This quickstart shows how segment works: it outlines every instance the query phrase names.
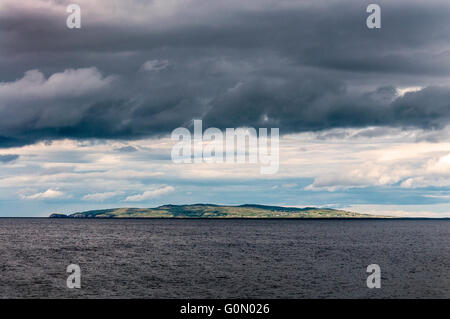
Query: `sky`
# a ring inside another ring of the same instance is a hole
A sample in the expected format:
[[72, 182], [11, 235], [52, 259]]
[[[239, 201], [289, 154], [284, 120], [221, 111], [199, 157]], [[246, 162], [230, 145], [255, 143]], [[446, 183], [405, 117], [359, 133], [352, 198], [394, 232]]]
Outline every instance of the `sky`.
[[[416, 0], [381, 1], [375, 0], [250, 0], [246, 1], [176, 0], [26, 0], [0, 0], [0, 216], [46, 216], [54, 212], [68, 213], [93, 209], [119, 207], [152, 207], [164, 204], [210, 203], [235, 205], [249, 203], [303, 207], [308, 206], [327, 207], [381, 215], [398, 216], [450, 217], [450, 2], [443, 0], [420, 1]], [[173, 163], [170, 152], [175, 143], [169, 136], [178, 127], [191, 127], [194, 119], [202, 119], [204, 128], [280, 128], [279, 169], [275, 175], [261, 175], [259, 163]], [[381, 7], [381, 29], [368, 29], [366, 8], [372, 2]], [[68, 5], [74, 3], [81, 7], [81, 29], [69, 29], [66, 24]]]

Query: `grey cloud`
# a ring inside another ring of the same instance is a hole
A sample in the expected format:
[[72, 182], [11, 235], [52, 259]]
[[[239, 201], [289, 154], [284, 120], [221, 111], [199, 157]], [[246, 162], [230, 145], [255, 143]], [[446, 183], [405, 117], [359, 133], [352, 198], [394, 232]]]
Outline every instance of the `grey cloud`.
[[125, 146], [123, 147], [122, 147], [115, 149], [116, 151], [124, 153], [137, 152], [138, 150], [138, 149], [132, 146]]
[[[450, 77], [450, 24], [450, 3], [443, 1], [378, 1], [382, 8], [382, 29], [370, 30], [365, 27], [366, 8], [370, 1], [346, 1], [293, 1], [285, 7], [249, 2], [246, 7], [233, 1], [219, 4], [213, 1], [195, 3], [166, 17], [155, 19], [135, 19], [131, 16], [129, 21], [85, 14], [82, 30], [67, 30], [63, 17], [51, 11], [12, 10], [2, 14], [0, 25], [0, 147], [9, 147], [60, 138], [99, 138], [130, 139], [167, 134], [177, 127], [188, 125], [193, 118], [203, 118], [206, 126], [227, 127], [247, 126], [262, 127], [279, 127], [282, 133], [317, 131], [335, 128], [376, 126], [387, 127], [415, 127], [431, 130], [439, 129], [447, 125], [450, 119], [450, 90], [447, 82]], [[425, 86], [422, 91], [408, 93], [401, 97], [396, 95], [396, 87]]]
[[0, 163], [9, 163], [14, 161], [17, 160], [21, 156], [13, 154], [9, 154], [7, 155], [0, 155]]

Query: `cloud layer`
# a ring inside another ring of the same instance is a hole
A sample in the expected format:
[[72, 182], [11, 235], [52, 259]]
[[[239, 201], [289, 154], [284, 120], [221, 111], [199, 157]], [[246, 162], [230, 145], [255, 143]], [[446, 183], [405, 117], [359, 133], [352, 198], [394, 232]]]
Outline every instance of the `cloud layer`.
[[281, 134], [351, 127], [379, 126], [435, 130], [446, 126], [450, 119], [450, 88], [449, 83], [450, 59], [450, 3], [443, 1], [380, 1], [383, 23], [380, 30], [369, 30], [365, 24], [367, 3], [355, 0], [333, 1], [249, 1], [244, 5], [239, 1], [163, 1], [120, 3], [81, 1], [83, 27], [79, 30], [69, 30], [65, 25], [67, 1], [36, 1], [39, 5], [6, 0], [2, 4], [0, 28], [0, 69], [0, 148], [60, 138], [104, 138], [133, 139], [167, 134], [177, 127], [187, 125], [195, 118], [204, 118], [205, 125], [222, 128], [242, 126], [265, 127], [280, 127]]
[[[38, 204], [46, 206], [35, 213], [49, 214], [49, 206], [63, 212], [114, 207], [150, 207], [168, 203], [179, 204], [204, 202], [231, 204], [254, 203], [297, 206], [323, 206], [340, 208], [355, 204], [362, 213], [364, 205], [397, 205], [397, 210], [405, 212], [416, 209], [418, 204], [422, 205], [420, 212], [431, 211], [435, 205], [447, 203], [450, 195], [450, 149], [449, 130], [445, 131], [446, 140], [438, 143], [424, 139], [428, 133], [423, 130], [412, 130], [408, 131], [397, 129], [383, 130], [382, 134], [375, 128], [360, 129], [335, 129], [324, 133], [307, 133], [287, 135], [280, 140], [280, 170], [275, 176], [261, 176], [259, 166], [247, 163], [226, 165], [204, 163], [174, 164], [168, 156], [175, 142], [168, 138], [146, 139], [129, 142], [94, 140], [87, 141], [63, 140], [11, 149], [20, 159], [0, 166], [0, 203], [9, 207], [10, 203], [23, 205], [32, 204], [34, 213]], [[13, 211], [4, 207], [1, 212], [6, 214]], [[135, 151], [119, 151], [131, 148]], [[401, 209], [406, 203], [410, 207]], [[382, 211], [379, 206], [376, 211]]]

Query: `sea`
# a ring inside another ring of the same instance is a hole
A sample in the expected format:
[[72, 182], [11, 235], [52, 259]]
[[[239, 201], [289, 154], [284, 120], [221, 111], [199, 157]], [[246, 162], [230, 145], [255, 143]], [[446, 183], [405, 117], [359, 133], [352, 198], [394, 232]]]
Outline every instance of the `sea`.
[[[450, 298], [450, 220], [415, 219], [407, 220], [374, 219], [334, 220], [292, 219], [286, 220], [250, 219], [59, 219], [35, 218], [0, 218], [0, 298], [228, 298], [291, 298]], [[80, 288], [69, 288], [67, 267], [73, 264], [80, 266]], [[367, 279], [372, 273], [367, 271], [368, 265], [378, 265], [380, 288], [368, 288]]]

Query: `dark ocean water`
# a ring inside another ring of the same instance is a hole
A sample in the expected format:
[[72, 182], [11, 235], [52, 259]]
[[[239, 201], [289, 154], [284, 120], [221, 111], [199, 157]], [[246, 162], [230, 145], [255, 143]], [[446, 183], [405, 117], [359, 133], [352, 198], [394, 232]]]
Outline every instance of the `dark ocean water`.
[[[80, 220], [34, 219], [0, 219], [0, 297], [71, 298], [252, 298], [450, 298], [450, 221], [440, 220], [203, 220]], [[382, 274], [381, 289], [368, 289], [366, 285], [366, 267], [370, 264], [380, 264]], [[82, 289], [68, 289], [66, 267], [72, 263], [80, 265], [82, 273]]]

